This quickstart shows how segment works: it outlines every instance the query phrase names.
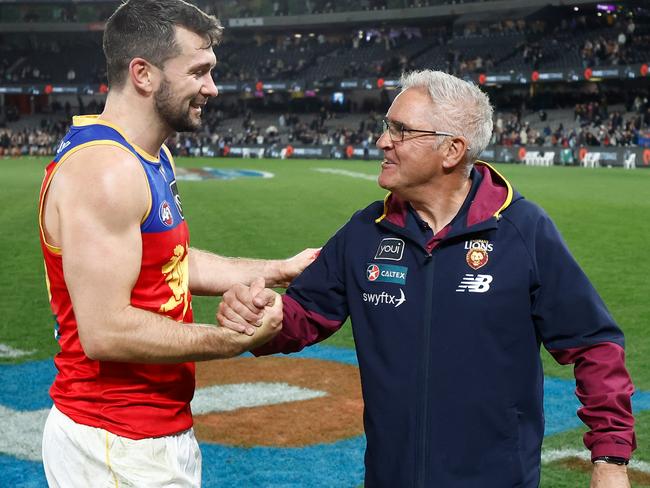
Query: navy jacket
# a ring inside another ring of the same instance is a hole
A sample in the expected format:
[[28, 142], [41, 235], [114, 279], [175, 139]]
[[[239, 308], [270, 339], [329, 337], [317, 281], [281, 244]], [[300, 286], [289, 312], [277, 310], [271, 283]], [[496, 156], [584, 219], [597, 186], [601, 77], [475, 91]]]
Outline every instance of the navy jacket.
[[575, 363], [577, 394], [584, 405], [579, 414], [591, 429], [584, 441], [593, 454], [629, 457], [635, 445], [630, 400], [633, 388], [624, 364], [623, 335], [593, 287], [568, 250], [551, 220], [541, 209], [514, 192], [509, 183], [488, 165], [478, 162], [472, 173], [473, 186], [465, 203], [451, 224], [434, 236], [409, 205], [393, 195], [356, 213], [326, 244], [317, 260], [294, 281], [283, 298], [285, 307], [283, 332], [254, 353], [293, 352], [330, 336], [350, 315], [357, 349], [365, 408], [364, 421], [367, 443], [365, 487], [505, 488], [538, 486], [540, 478], [540, 453], [544, 429], [542, 368], [539, 351], [542, 343], [560, 363]]

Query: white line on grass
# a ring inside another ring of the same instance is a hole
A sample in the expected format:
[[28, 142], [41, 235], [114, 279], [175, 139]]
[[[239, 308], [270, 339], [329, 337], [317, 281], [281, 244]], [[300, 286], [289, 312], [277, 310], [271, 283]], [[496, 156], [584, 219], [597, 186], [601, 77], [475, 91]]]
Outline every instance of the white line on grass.
[[[590, 452], [586, 450], [570, 449], [554, 449], [552, 450], [544, 450], [542, 453], [542, 462], [546, 464], [556, 461], [569, 458], [578, 458], [582, 460], [589, 461], [591, 460], [591, 456]], [[650, 463], [634, 459], [630, 459], [629, 468], [646, 473], [650, 473]]]
[[16, 349], [4, 344], [0, 344], [0, 358], [4, 359], [9, 358], [16, 358], [32, 354], [35, 351], [25, 351], [18, 349]]
[[342, 169], [328, 168], [314, 168], [314, 171], [325, 173], [347, 176], [355, 178], [359, 178], [368, 180], [373, 181], [377, 181], [377, 176], [359, 172], [355, 172]]

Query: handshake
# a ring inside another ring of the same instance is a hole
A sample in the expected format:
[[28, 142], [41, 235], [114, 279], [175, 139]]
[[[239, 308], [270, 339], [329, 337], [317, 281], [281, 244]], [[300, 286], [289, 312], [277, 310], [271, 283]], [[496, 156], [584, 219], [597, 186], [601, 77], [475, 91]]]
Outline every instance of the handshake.
[[[273, 338], [282, 329], [283, 313], [282, 297], [273, 290], [266, 287], [265, 279], [261, 277], [252, 281], [249, 287], [240, 283], [235, 284], [224, 294], [216, 315], [217, 321], [220, 325], [232, 331], [237, 332], [235, 341], [247, 350], [254, 349], [264, 344]], [[320, 252], [321, 248], [307, 248], [298, 254], [286, 260], [268, 262], [275, 264], [274, 272], [266, 273], [267, 279], [271, 280], [270, 286], [288, 287], [291, 281], [316, 259]]]
[[217, 321], [222, 326], [234, 331], [250, 336], [250, 349], [260, 346], [274, 337], [282, 328], [283, 313], [282, 300], [280, 295], [274, 291], [265, 287], [265, 282], [263, 278], [256, 278], [249, 287], [242, 284], [236, 284], [225, 293], [217, 311]]

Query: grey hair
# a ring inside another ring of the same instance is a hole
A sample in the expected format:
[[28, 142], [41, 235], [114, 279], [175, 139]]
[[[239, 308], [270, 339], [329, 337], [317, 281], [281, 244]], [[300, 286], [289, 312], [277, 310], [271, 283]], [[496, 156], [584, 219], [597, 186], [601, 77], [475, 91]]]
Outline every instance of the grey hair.
[[468, 141], [467, 164], [473, 164], [489, 143], [493, 129], [493, 108], [487, 94], [474, 84], [440, 71], [427, 70], [409, 72], [402, 75], [400, 82], [403, 91], [410, 88], [421, 88], [426, 90], [436, 108], [435, 117], [444, 123], [436, 129], [464, 137]]

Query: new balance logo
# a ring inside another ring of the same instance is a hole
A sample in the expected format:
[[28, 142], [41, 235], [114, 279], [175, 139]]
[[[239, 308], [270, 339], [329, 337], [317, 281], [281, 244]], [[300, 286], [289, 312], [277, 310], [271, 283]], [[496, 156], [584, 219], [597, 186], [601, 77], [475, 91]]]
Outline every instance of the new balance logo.
[[476, 275], [470, 274], [465, 274], [458, 287], [455, 291], [458, 292], [464, 292], [466, 291], [474, 293], [482, 293], [487, 292], [490, 288], [490, 284], [493, 280], [493, 277], [490, 275], [486, 275], [480, 274]]

